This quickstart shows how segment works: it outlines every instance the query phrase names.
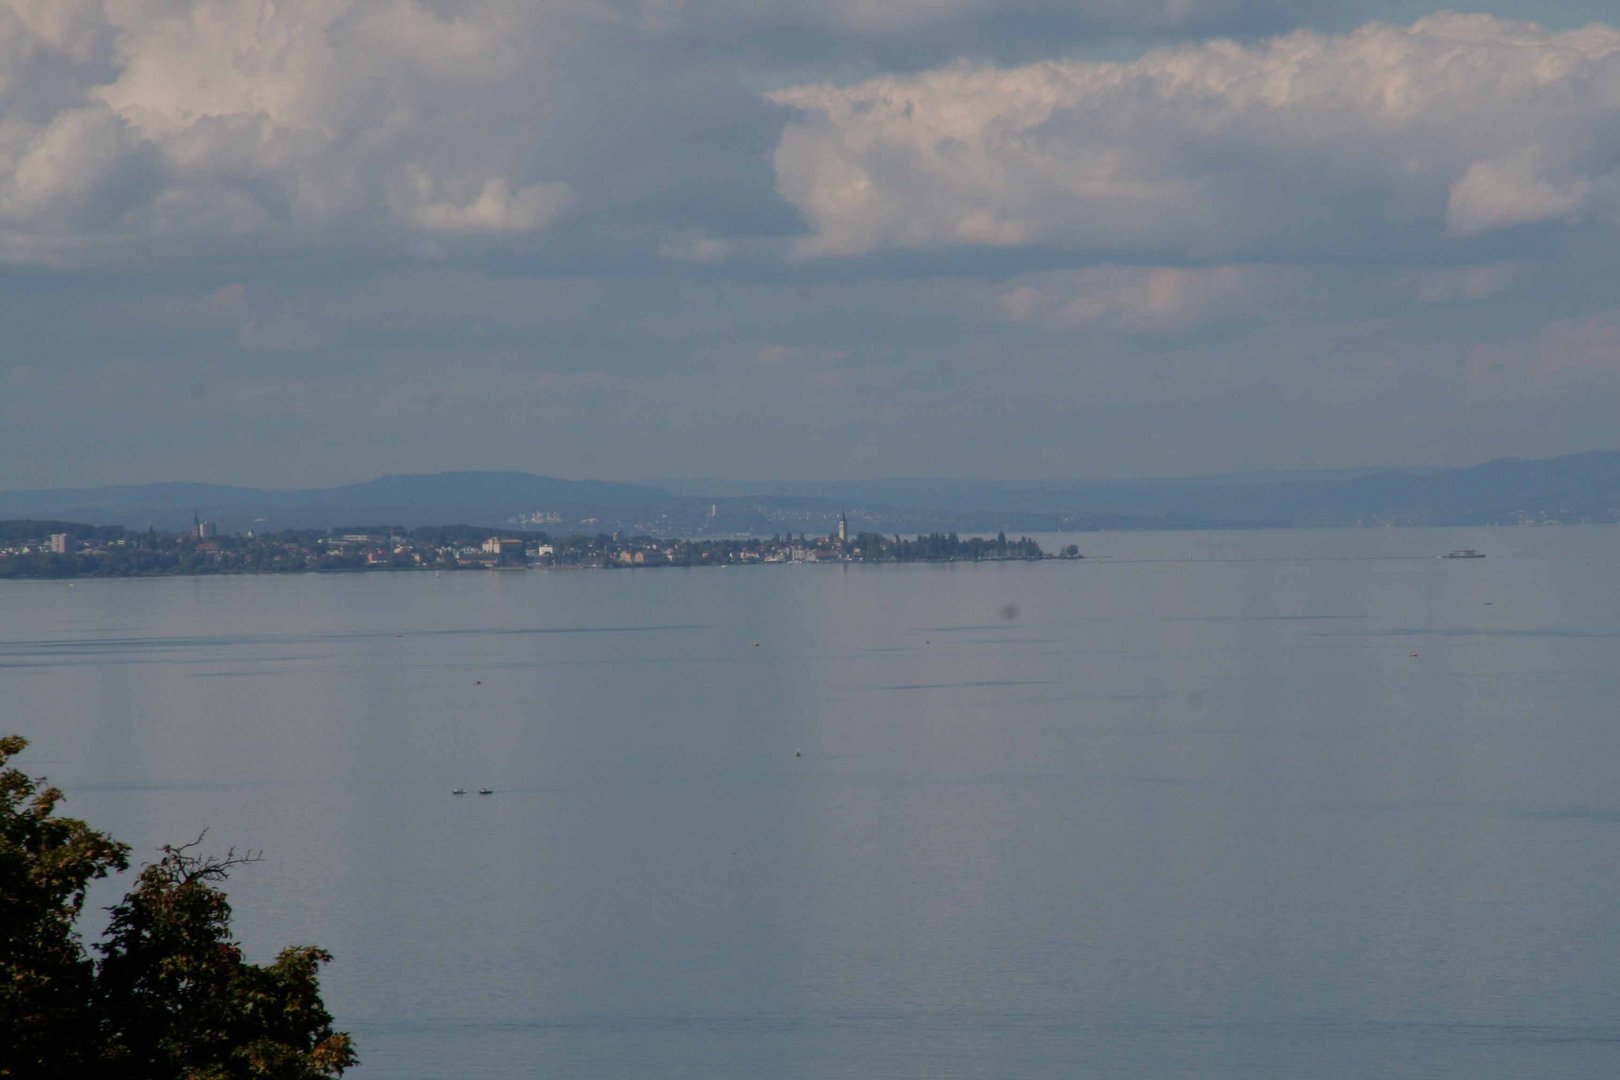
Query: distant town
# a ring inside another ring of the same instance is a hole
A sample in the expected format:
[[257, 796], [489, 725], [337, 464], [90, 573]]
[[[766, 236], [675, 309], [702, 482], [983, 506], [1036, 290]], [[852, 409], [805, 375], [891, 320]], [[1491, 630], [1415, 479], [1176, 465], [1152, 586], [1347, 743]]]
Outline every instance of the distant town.
[[408, 529], [386, 526], [225, 534], [211, 522], [198, 519], [186, 533], [45, 521], [0, 521], [0, 578], [62, 578], [338, 571], [504, 570], [538, 568], [615, 568], [767, 564], [998, 561], [1082, 558], [1075, 545], [1049, 555], [1030, 537], [968, 537], [936, 532], [909, 539], [867, 532], [851, 533], [843, 515], [829, 534], [725, 539], [664, 539], [608, 533], [554, 537], [543, 532], [507, 531], [468, 526], [433, 526]]

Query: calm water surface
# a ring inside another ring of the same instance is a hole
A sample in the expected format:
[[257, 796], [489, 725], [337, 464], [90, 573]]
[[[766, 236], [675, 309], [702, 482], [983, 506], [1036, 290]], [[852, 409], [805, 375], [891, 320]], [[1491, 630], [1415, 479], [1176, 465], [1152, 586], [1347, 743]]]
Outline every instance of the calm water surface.
[[[266, 850], [229, 882], [240, 934], [254, 960], [304, 941], [334, 950], [325, 995], [374, 1078], [619, 1077], [1614, 1077], [1620, 1068], [1620, 527], [1498, 530], [1117, 534], [1072, 538], [1096, 561], [1036, 564], [324, 576], [0, 584], [0, 724], [34, 740], [25, 762], [69, 790], [69, 809], [146, 851], [208, 828], [210, 844]], [[1463, 546], [1490, 553], [1467, 563], [1434, 557]]]

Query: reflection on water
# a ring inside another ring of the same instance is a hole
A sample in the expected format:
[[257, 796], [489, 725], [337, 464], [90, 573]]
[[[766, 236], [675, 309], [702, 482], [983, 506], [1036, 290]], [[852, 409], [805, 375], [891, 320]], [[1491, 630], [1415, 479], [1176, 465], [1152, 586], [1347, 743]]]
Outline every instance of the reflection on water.
[[[364, 1074], [387, 1078], [552, 1076], [1612, 1076], [1620, 1066], [1620, 945], [1612, 910], [1620, 873], [1620, 529], [1114, 534], [1071, 538], [1095, 558], [1076, 563], [263, 578], [5, 584], [0, 590], [0, 678], [11, 727], [34, 739], [27, 763], [69, 790], [68, 809], [146, 850], [209, 828], [212, 842], [268, 851], [231, 881], [239, 930], [256, 960], [293, 941], [331, 947], [327, 1001], [360, 1041]], [[1489, 554], [1469, 563], [1434, 558], [1462, 546]]]

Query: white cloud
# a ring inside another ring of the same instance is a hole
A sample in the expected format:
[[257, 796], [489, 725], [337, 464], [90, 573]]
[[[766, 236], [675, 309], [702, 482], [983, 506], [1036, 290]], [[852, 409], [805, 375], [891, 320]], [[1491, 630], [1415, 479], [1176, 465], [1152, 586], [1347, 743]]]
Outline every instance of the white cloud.
[[1130, 332], [1172, 332], [1192, 329], [1210, 322], [1252, 313], [1259, 305], [1277, 303], [1300, 279], [1298, 273], [1286, 268], [1267, 268], [1227, 265], [1208, 267], [1138, 267], [1109, 265], [1076, 271], [1025, 276], [1000, 294], [1003, 309], [1015, 322], [1029, 322], [1067, 329], [1083, 327]]
[[0, 168], [0, 261], [70, 262], [129, 254], [189, 253], [223, 242], [309, 249], [340, 246], [411, 247], [414, 234], [462, 238], [530, 235], [550, 225], [569, 203], [569, 190], [545, 152], [552, 70], [543, 30], [566, 13], [566, 3], [529, 5], [482, 0], [444, 16], [419, 0], [146, 0], [116, 3], [85, 0], [0, 0]]
[[447, 234], [506, 233], [532, 232], [544, 228], [567, 206], [571, 192], [566, 184], [535, 184], [513, 191], [505, 177], [488, 179], [474, 198], [464, 201], [436, 197], [439, 186], [420, 168], [410, 170], [410, 191], [414, 198], [407, 196], [404, 213], [415, 226], [427, 232]]
[[852, 255], [888, 249], [1039, 245], [1098, 252], [1148, 252], [1199, 259], [1268, 251], [1318, 257], [1432, 245], [1516, 225], [1620, 219], [1620, 29], [1598, 24], [1562, 33], [1492, 17], [1441, 13], [1405, 27], [1375, 23], [1343, 36], [1300, 31], [1250, 45], [1224, 40], [1157, 50], [1129, 63], [1048, 62], [1013, 68], [966, 64], [847, 85], [809, 84], [774, 92], [769, 99], [797, 111], [774, 152], [778, 190], [802, 212], [812, 231], [800, 248], [809, 255]]
[[1447, 213], [1448, 224], [1455, 235], [1466, 236], [1512, 226], [1571, 218], [1579, 214], [1592, 200], [1594, 180], [1579, 176], [1556, 182], [1545, 175], [1535, 154], [1519, 152], [1506, 158], [1473, 163], [1451, 189]]
[[101, 195], [114, 196], [121, 167], [131, 163], [139, 150], [138, 141], [119, 117], [101, 107], [88, 106], [60, 111], [43, 128], [33, 133], [22, 153], [17, 157], [7, 188], [5, 206], [8, 217], [38, 220], [43, 216], [55, 214], [71, 215], [91, 211]]
[[1078, 340], [1083, 336], [1196, 335], [1218, 325], [1236, 323], [1305, 326], [1320, 330], [1330, 325], [1422, 317], [1424, 310], [1445, 306], [1452, 315], [1497, 296], [1515, 281], [1516, 267], [1506, 262], [1473, 266], [1430, 267], [1234, 264], [1201, 266], [1104, 264], [1071, 270], [1025, 273], [995, 288], [1002, 313], [1012, 323]]

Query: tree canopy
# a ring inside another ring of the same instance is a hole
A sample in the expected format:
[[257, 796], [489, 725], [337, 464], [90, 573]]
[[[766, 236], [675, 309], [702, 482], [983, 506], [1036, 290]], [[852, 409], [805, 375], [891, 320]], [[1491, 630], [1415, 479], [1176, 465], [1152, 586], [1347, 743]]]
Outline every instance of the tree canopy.
[[141, 868], [130, 891], [113, 908], [104, 938], [87, 951], [76, 926], [91, 882], [128, 868], [129, 847], [75, 819], [55, 815], [63, 793], [9, 765], [27, 741], [12, 735], [0, 739], [0, 1033], [0, 1076], [10, 1080], [68, 1080], [104, 1076], [135, 1080], [315, 1080], [338, 1076], [358, 1062], [349, 1035], [335, 1031], [319, 994], [318, 973], [331, 954], [313, 945], [286, 949], [268, 967], [248, 963], [230, 933], [231, 908], [219, 884], [233, 867], [258, 860], [256, 855], [209, 857], [198, 853], [200, 842], [164, 846], [160, 860]]

